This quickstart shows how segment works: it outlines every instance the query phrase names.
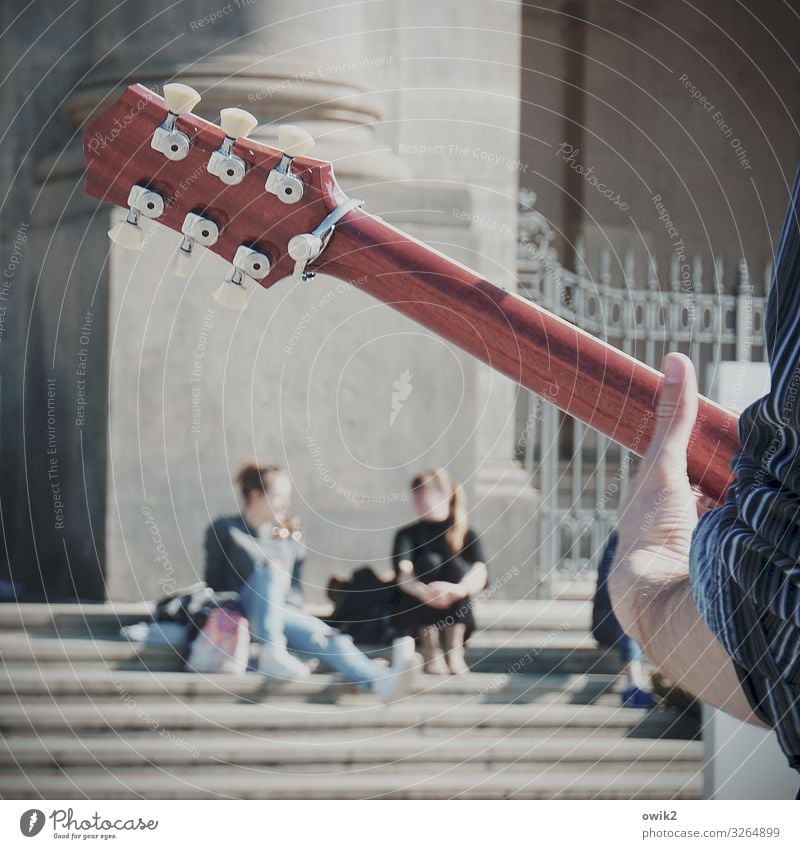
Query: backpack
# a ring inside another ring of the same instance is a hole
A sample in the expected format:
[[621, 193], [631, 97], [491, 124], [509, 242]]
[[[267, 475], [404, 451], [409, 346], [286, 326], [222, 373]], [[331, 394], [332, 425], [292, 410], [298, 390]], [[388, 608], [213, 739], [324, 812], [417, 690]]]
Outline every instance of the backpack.
[[326, 623], [342, 632], [350, 635], [356, 643], [376, 645], [388, 645], [399, 635], [391, 620], [392, 604], [396, 591], [394, 583], [382, 581], [369, 566], [363, 566], [355, 571], [349, 580], [333, 577], [328, 584], [328, 596], [334, 603], [334, 611], [330, 616], [325, 618]]

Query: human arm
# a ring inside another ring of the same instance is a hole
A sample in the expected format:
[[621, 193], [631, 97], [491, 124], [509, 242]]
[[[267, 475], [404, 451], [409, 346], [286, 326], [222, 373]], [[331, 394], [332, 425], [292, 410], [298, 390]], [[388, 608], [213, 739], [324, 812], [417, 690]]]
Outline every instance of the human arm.
[[744, 693], [731, 658], [700, 616], [689, 584], [689, 560], [692, 535], [698, 520], [698, 503], [688, 479], [686, 457], [698, 403], [696, 379], [691, 361], [681, 354], [668, 354], [664, 363], [666, 378], [658, 398], [655, 432], [620, 509], [617, 552], [609, 574], [608, 587], [614, 612], [624, 631], [637, 640], [646, 654], [667, 676], [692, 695], [745, 721], [760, 725]]

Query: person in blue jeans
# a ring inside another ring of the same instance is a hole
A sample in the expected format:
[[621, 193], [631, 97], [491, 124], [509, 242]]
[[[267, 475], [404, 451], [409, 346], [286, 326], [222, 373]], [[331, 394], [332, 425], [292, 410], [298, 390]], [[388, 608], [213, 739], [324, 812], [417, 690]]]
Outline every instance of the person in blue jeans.
[[306, 550], [299, 521], [289, 513], [292, 485], [288, 473], [280, 467], [249, 461], [242, 465], [236, 478], [243, 502], [240, 513], [218, 517], [206, 531], [206, 583], [217, 591], [233, 591], [239, 593], [242, 610], [248, 620], [252, 639], [261, 645], [257, 670], [266, 676], [287, 680], [302, 680], [310, 675], [309, 667], [289, 650], [306, 659], [318, 659], [363, 690], [376, 693], [382, 701], [396, 700], [408, 689], [414, 654], [413, 638], [398, 639], [393, 645], [391, 666], [386, 669], [373, 662], [355, 646], [351, 638], [304, 611], [301, 606], [302, 590], [301, 572]]
[[625, 683], [621, 696], [622, 707], [650, 709], [654, 707], [655, 703], [650, 693], [646, 691], [644, 686], [643, 663], [644, 655], [640, 646], [634, 639], [624, 632], [613, 612], [607, 584], [610, 570], [617, 548], [618, 535], [613, 531], [609, 536], [598, 566], [597, 586], [594, 597], [592, 615], [592, 634], [600, 645], [607, 648], [617, 648], [623, 665], [621, 675]]

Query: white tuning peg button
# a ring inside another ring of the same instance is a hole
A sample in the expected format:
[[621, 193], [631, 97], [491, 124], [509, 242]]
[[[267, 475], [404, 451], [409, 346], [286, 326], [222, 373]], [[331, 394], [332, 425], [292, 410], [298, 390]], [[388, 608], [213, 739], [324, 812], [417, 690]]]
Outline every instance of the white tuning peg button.
[[222, 306], [233, 310], [242, 311], [247, 308], [249, 294], [243, 283], [228, 278], [223, 282], [219, 288], [212, 293], [213, 299]]
[[283, 203], [294, 204], [302, 198], [304, 190], [304, 184], [292, 171], [293, 157], [305, 155], [314, 146], [314, 139], [307, 131], [300, 127], [292, 125], [281, 125], [278, 129], [278, 145], [282, 153], [282, 158], [278, 165], [269, 172], [265, 185], [266, 191], [278, 197]]
[[151, 147], [160, 152], [168, 159], [178, 162], [187, 156], [190, 148], [190, 140], [188, 136], [176, 128], [176, 123], [180, 114], [189, 114], [201, 99], [198, 92], [189, 86], [178, 83], [171, 83], [164, 86], [164, 98], [168, 111], [167, 116], [163, 124], [155, 129], [151, 142]]
[[287, 247], [288, 255], [295, 261], [294, 270], [294, 277], [297, 279], [305, 279], [305, 273], [306, 265], [318, 256], [322, 250], [322, 238], [313, 234], [299, 234], [291, 238]]
[[124, 218], [108, 231], [109, 238], [117, 245], [127, 250], [139, 250], [143, 242], [143, 232], [140, 226]]
[[245, 138], [255, 129], [258, 123], [257, 119], [250, 113], [245, 110], [238, 108], [223, 108], [220, 113], [220, 125], [224, 133], [232, 139]]
[[196, 90], [187, 85], [178, 83], [170, 83], [164, 85], [163, 89], [164, 93], [164, 97], [168, 110], [175, 115], [191, 113], [196, 105], [200, 102], [201, 96]]
[[257, 119], [247, 111], [237, 108], [226, 108], [221, 110], [220, 117], [220, 124], [225, 136], [220, 148], [212, 153], [207, 166], [207, 170], [216, 176], [224, 183], [228, 185], [236, 185], [242, 181], [246, 172], [246, 165], [242, 158], [232, 153], [233, 144], [238, 139], [247, 137], [257, 126]]
[[306, 130], [301, 127], [293, 125], [280, 125], [278, 129], [278, 146], [283, 154], [290, 157], [303, 156], [308, 153], [315, 143], [314, 139]]
[[190, 273], [192, 265], [192, 255], [190, 251], [179, 248], [174, 256], [172, 266], [172, 271], [175, 276], [182, 278], [188, 277]]
[[137, 250], [143, 245], [143, 233], [138, 221], [142, 216], [153, 219], [160, 217], [164, 210], [164, 202], [162, 197], [156, 192], [137, 184], [132, 187], [129, 193], [128, 200], [129, 209], [126, 217], [108, 231], [109, 238], [124, 249]]

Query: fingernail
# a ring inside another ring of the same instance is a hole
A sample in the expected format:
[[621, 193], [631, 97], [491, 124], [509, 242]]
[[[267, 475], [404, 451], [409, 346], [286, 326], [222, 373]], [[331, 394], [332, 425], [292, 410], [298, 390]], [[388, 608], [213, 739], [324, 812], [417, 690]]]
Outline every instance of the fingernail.
[[664, 376], [665, 384], [678, 384], [682, 382], [683, 370], [680, 361], [674, 357], [666, 357], [664, 363]]

